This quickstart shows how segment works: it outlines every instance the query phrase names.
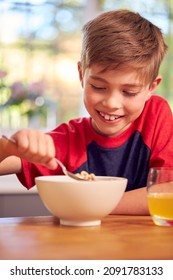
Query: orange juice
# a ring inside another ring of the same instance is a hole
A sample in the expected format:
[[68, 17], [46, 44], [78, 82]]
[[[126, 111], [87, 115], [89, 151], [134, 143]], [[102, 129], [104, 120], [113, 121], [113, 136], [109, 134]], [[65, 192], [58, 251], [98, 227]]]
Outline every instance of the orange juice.
[[164, 219], [173, 219], [173, 193], [149, 193], [147, 199], [148, 199], [148, 203], [150, 214], [154, 216], [157, 216]]

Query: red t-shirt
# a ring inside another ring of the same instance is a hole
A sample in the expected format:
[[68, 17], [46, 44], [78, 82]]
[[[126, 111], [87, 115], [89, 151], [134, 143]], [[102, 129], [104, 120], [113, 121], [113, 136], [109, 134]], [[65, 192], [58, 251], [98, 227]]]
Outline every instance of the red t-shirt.
[[[146, 103], [140, 116], [132, 123], [128, 129], [121, 134], [115, 137], [107, 137], [100, 135], [94, 131], [91, 125], [91, 118], [78, 118], [62, 124], [49, 133], [52, 137], [54, 141], [56, 149], [56, 156], [65, 164], [69, 171], [76, 173], [85, 170], [96, 175], [105, 176], [120, 176], [128, 179], [128, 183], [126, 191], [146, 186], [147, 178], [149, 167], [160, 166], [173, 166], [173, 118], [171, 110], [166, 100], [159, 96], [153, 95]], [[35, 177], [39, 176], [63, 174], [59, 165], [56, 170], [50, 170], [43, 166], [22, 160], [22, 173], [17, 175], [22, 184], [29, 189], [35, 184]]]

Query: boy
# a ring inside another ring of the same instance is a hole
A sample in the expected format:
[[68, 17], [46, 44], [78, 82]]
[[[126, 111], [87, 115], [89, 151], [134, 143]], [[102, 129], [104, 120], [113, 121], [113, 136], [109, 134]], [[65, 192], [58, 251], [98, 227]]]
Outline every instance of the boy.
[[139, 14], [124, 10], [103, 13], [86, 24], [83, 29], [83, 42], [81, 56], [81, 60], [78, 64], [79, 77], [83, 91], [84, 103], [91, 118], [79, 118], [63, 124], [46, 134], [36, 130], [20, 130], [11, 136], [16, 140], [16, 145], [4, 139], [0, 138], [0, 174], [16, 173], [21, 183], [29, 189], [35, 184], [34, 180], [35, 176], [62, 174], [62, 171], [53, 158], [58, 157], [66, 166], [69, 171], [76, 173], [85, 170], [96, 175], [120, 176], [128, 178], [128, 185], [123, 198], [113, 213], [118, 214], [148, 214], [146, 190], [147, 175], [150, 167], [157, 166], [173, 166], [173, 117], [168, 103], [161, 97], [152, 95], [162, 78], [159, 74], [159, 68], [167, 49], [160, 30], [146, 19], [142, 18]]

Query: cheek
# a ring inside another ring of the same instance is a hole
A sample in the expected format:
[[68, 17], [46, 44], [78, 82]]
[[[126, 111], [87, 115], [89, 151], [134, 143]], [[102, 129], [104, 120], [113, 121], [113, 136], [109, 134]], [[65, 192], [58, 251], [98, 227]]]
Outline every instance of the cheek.
[[86, 87], [85, 87], [83, 91], [84, 101], [84, 102], [88, 104], [88, 103], [91, 104], [95, 104], [93, 103], [97, 102], [97, 100], [96, 95], [92, 92], [90, 88]]
[[126, 111], [129, 111], [127, 112], [133, 114], [137, 113], [141, 113], [143, 109], [145, 104], [145, 100], [137, 99], [139, 100], [134, 100], [130, 102], [127, 104], [126, 105]]
[[91, 109], [94, 108], [94, 104], [95, 104], [92, 98], [91, 98], [86, 94], [84, 94], [84, 98], [83, 101], [84, 99], [84, 104], [87, 110], [89, 111], [93, 110]]
[[85, 107], [87, 108], [92, 106], [92, 98], [91, 93], [90, 95], [86, 88], [83, 90], [83, 99]]

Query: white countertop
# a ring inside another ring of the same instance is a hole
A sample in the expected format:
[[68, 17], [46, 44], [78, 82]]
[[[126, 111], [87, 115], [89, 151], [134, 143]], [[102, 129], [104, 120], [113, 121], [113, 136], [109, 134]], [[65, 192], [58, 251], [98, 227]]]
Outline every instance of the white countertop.
[[13, 194], [17, 193], [26, 194], [37, 193], [37, 189], [36, 186], [35, 186], [29, 190], [26, 189], [20, 182], [17, 178], [16, 175], [6, 175], [4, 176], [0, 176], [0, 194]]

